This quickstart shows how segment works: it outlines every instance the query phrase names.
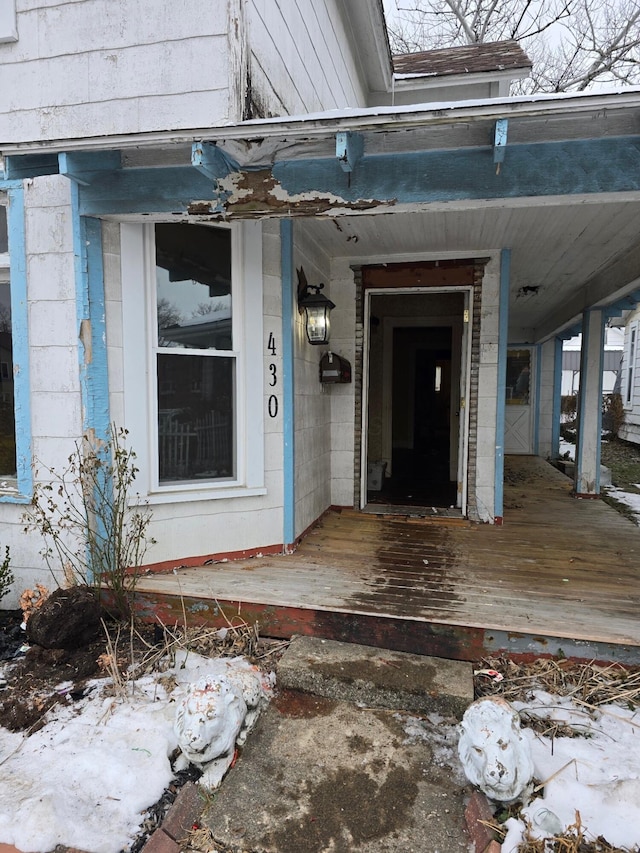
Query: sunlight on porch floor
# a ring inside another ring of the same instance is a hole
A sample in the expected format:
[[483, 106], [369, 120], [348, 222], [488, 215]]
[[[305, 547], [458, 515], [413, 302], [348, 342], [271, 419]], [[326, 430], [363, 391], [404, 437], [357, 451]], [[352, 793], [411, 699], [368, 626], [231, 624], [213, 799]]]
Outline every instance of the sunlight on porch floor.
[[219, 604], [228, 617], [239, 614], [248, 621], [259, 621], [261, 634], [275, 636], [306, 633], [465, 659], [500, 651], [539, 654], [560, 652], [575, 657], [640, 661], [640, 529], [601, 501], [572, 499], [570, 480], [538, 457], [509, 457], [505, 474], [505, 523], [502, 527], [359, 513], [353, 510], [329, 511], [301, 543], [293, 555], [261, 557], [145, 576], [138, 582], [138, 607], [144, 618], [158, 617], [171, 624], [184, 620], [221, 625]]

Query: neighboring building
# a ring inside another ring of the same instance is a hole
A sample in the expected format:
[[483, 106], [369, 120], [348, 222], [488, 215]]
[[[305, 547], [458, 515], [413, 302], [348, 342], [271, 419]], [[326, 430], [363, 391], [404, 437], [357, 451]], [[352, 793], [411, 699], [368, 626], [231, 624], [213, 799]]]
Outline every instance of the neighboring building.
[[[273, 551], [291, 546], [331, 505], [365, 508], [381, 502], [441, 507], [474, 520], [501, 524], [504, 452], [555, 455], [558, 445], [563, 333], [582, 322], [581, 422], [575, 486], [578, 494], [598, 493], [603, 326], [610, 312], [637, 290], [640, 202], [638, 91], [508, 98], [506, 84], [528, 72], [529, 61], [513, 42], [406, 56], [391, 60], [380, 0], [301, 0], [168, 3], [157, 0], [6, 0], [0, 15], [0, 151], [5, 161], [0, 190], [0, 308], [10, 311], [12, 340], [1, 349], [8, 365], [3, 387], [0, 545], [11, 545], [13, 570], [23, 584], [46, 577], [36, 537], [23, 535], [22, 512], [48, 467], [61, 468], [82, 435], [106, 437], [111, 422], [126, 427], [139, 460], [138, 488], [153, 509], [151, 564], [195, 565], [213, 555]], [[312, 287], [322, 283], [333, 304], [330, 349], [308, 343], [297, 301], [300, 269]]]
[[620, 384], [620, 390], [624, 411], [624, 421], [619, 432], [619, 436], [624, 439], [636, 443], [640, 443], [640, 315], [640, 308], [627, 312], [624, 332], [624, 345]]
[[[617, 327], [606, 327], [605, 334], [602, 388], [603, 394], [609, 394], [613, 392], [619, 382], [623, 351], [623, 345], [624, 331]], [[576, 395], [579, 389], [581, 349], [582, 341], [580, 334], [564, 342], [563, 350], [562, 395]]]

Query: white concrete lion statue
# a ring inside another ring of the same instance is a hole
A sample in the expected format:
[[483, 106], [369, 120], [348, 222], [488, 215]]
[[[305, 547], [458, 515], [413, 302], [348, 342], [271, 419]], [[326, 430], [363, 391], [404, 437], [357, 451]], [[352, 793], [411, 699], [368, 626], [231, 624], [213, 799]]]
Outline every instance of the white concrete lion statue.
[[505, 803], [510, 803], [527, 796], [533, 774], [533, 764], [529, 742], [521, 732], [519, 713], [502, 697], [484, 697], [471, 704], [465, 713], [459, 728], [458, 752], [467, 778], [492, 800]]
[[259, 705], [266, 695], [259, 670], [247, 663], [242, 666], [233, 666], [234, 661], [221, 661], [217, 669], [186, 686], [185, 694], [177, 709], [174, 728], [181, 751], [188, 760], [201, 768], [218, 757], [232, 754], [241, 732], [245, 735], [259, 713]]

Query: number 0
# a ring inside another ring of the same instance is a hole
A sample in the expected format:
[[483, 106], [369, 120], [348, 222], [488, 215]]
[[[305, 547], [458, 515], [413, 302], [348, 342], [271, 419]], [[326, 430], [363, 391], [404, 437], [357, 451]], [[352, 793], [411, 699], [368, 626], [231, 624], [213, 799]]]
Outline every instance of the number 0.
[[270, 395], [268, 402], [268, 413], [271, 418], [275, 418], [278, 413], [278, 399], [276, 395]]

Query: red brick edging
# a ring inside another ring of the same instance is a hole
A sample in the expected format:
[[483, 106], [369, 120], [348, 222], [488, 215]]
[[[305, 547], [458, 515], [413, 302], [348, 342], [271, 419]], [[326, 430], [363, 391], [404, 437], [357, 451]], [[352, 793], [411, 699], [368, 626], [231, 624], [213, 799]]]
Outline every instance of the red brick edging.
[[483, 822], [489, 822], [493, 820], [493, 811], [485, 795], [476, 790], [471, 796], [465, 811], [465, 818], [474, 853], [501, 853], [502, 846], [495, 838], [495, 833]]
[[144, 846], [142, 853], [178, 853], [180, 845], [199, 818], [203, 808], [203, 803], [197, 784], [188, 781], [180, 790], [173, 804], [166, 815], [160, 828], [156, 829]]

